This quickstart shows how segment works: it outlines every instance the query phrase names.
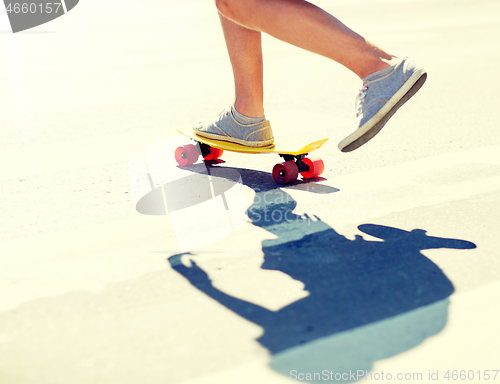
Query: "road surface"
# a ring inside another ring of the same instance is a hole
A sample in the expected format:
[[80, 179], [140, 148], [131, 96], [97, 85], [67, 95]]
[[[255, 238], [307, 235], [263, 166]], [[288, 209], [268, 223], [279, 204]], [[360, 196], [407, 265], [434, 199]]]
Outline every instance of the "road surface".
[[[500, 200], [499, 61], [500, 3], [480, 0], [322, 1], [317, 3], [375, 43], [396, 54], [412, 56], [428, 70], [428, 80], [420, 92], [399, 111], [376, 138], [354, 153], [343, 154], [336, 148], [352, 118], [359, 79], [338, 65], [265, 36], [264, 40], [266, 111], [277, 137], [326, 136], [331, 140], [318, 151], [326, 163], [323, 179], [277, 188], [269, 173], [279, 157], [226, 154], [223, 163], [211, 167], [213, 183], [228, 181], [243, 203], [228, 212], [246, 216], [243, 224], [224, 234], [219, 228], [230, 216], [204, 215], [201, 222], [182, 209], [167, 215], [163, 203], [177, 168], [170, 163], [168, 149], [177, 144], [176, 127], [217, 113], [232, 101], [232, 75], [216, 13], [212, 1], [106, 1], [84, 0], [68, 14], [25, 32], [11, 34], [5, 14], [1, 16], [0, 204], [2, 215], [0, 230], [0, 380], [3, 384], [130, 383], [274, 383], [372, 380], [435, 382], [500, 380], [498, 315], [500, 311], [500, 269], [498, 227]], [[139, 193], [160, 199], [148, 214], [138, 213], [135, 204]], [[178, 217], [198, 226], [190, 236], [179, 225]], [[193, 249], [188, 241], [203, 238], [206, 244]]]

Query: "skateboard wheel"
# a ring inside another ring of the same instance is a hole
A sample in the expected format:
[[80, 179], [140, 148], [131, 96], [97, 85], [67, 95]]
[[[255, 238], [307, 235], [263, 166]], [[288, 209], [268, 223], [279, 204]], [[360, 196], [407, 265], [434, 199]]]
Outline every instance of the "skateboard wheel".
[[221, 149], [211, 147], [210, 150], [210, 152], [204, 159], [208, 161], [211, 160], [215, 160], [219, 159], [222, 155], [224, 151]]
[[296, 164], [292, 161], [287, 161], [285, 162], [276, 164], [273, 168], [272, 174], [275, 181], [279, 184], [285, 184], [290, 183], [296, 180], [298, 176], [298, 169]]
[[175, 151], [175, 158], [178, 164], [182, 166], [185, 165], [193, 164], [197, 161], [199, 156], [199, 152], [197, 146], [192, 144], [178, 147]]
[[309, 171], [301, 172], [301, 176], [306, 179], [316, 177], [322, 174], [324, 170], [324, 163], [322, 159], [320, 157], [316, 156], [312, 156], [311, 158], [306, 157], [302, 161], [309, 166]]

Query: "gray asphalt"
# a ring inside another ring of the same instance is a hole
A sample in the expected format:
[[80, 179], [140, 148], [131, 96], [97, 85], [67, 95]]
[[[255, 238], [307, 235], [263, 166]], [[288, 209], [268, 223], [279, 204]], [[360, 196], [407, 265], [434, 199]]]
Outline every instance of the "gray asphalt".
[[365, 146], [347, 155], [336, 149], [353, 117], [359, 79], [337, 64], [264, 36], [266, 115], [271, 121], [277, 140], [330, 138], [318, 152], [326, 164], [322, 178], [278, 188], [269, 174], [278, 156], [226, 153], [218, 165], [176, 168], [172, 152], [187, 141], [175, 131], [182, 125], [216, 114], [233, 101], [232, 76], [213, 2], [196, 0], [180, 2], [147, 0], [142, 2], [85, 0], [66, 15], [25, 32], [11, 34], [6, 16], [0, 11], [1, 78], [0, 151], [0, 212], [0, 380], [1, 384], [116, 383], [273, 383], [370, 380], [434, 382], [500, 380], [498, 317], [500, 313], [500, 271], [498, 229], [500, 201], [499, 63], [500, 2], [479, 0], [325, 1], [316, 2], [356, 31], [396, 55], [412, 57], [428, 70], [428, 80], [420, 92], [393, 117], [381, 133]]

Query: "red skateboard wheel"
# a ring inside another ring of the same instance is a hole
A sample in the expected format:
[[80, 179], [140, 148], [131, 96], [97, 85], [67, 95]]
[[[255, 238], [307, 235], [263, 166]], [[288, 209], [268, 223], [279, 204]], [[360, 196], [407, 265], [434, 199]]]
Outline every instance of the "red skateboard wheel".
[[316, 177], [322, 174], [324, 170], [324, 163], [322, 159], [317, 156], [313, 156], [309, 158], [307, 157], [302, 160], [302, 161], [309, 166], [309, 171], [301, 172], [301, 176], [306, 179]]
[[290, 183], [296, 180], [298, 176], [298, 169], [296, 165], [293, 161], [287, 161], [285, 162], [276, 164], [273, 168], [272, 174], [275, 181], [279, 184], [285, 184]]
[[191, 144], [186, 145], [178, 147], [175, 151], [175, 159], [179, 165], [183, 166], [186, 165], [193, 164], [197, 161], [199, 156], [199, 152], [197, 146]]
[[211, 160], [215, 160], [219, 159], [222, 155], [224, 151], [221, 149], [211, 147], [210, 150], [210, 152], [204, 159], [208, 161]]

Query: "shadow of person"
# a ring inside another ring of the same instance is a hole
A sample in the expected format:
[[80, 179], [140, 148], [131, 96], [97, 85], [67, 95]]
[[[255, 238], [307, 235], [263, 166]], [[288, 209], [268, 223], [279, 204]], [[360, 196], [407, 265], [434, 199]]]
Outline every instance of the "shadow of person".
[[[374, 224], [364, 224], [357, 227], [360, 231], [380, 240], [367, 240], [358, 234], [353, 241], [341, 235], [319, 219], [293, 214], [296, 203], [287, 193], [279, 189], [268, 189], [257, 193], [253, 204], [247, 212], [252, 223], [276, 235], [276, 239], [263, 241], [262, 248], [264, 255], [263, 269], [280, 271], [303, 283], [309, 295], [275, 311], [231, 296], [214, 287], [206, 273], [191, 260], [191, 267], [184, 266], [178, 254], [169, 258], [172, 267], [194, 286], [240, 316], [262, 327], [263, 333], [258, 342], [277, 358], [270, 366], [287, 375], [293, 370], [299, 374], [297, 367], [321, 369], [317, 362], [328, 350], [329, 356], [322, 364], [329, 364], [330, 371], [344, 369], [368, 370], [375, 360], [393, 355], [416, 345], [427, 337], [440, 331], [446, 322], [448, 298], [453, 291], [453, 285], [439, 268], [422, 254], [421, 250], [438, 248], [467, 249], [476, 248], [472, 242], [428, 236], [424, 230], [416, 229], [410, 231]], [[342, 344], [336, 340], [333, 344], [354, 349], [367, 342], [374, 345], [365, 351], [361, 362], [343, 350], [324, 345], [326, 338], [343, 334], [351, 330], [358, 330], [352, 342]], [[316, 351], [315, 363], [305, 363], [300, 353], [304, 344], [311, 345], [320, 341], [324, 344]], [[380, 346], [381, 341], [369, 335], [380, 333], [368, 327], [378, 323], [384, 330], [385, 342], [393, 340], [392, 345]], [[409, 313], [416, 313], [398, 324], [386, 325], [382, 322]], [[336, 355], [350, 355], [352, 360], [343, 365], [335, 364]], [[418, 336], [407, 338], [388, 333], [392, 332], [415, 332]], [[434, 314], [424, 313], [418, 308], [434, 308]], [[407, 325], [417, 324], [417, 328]]]

